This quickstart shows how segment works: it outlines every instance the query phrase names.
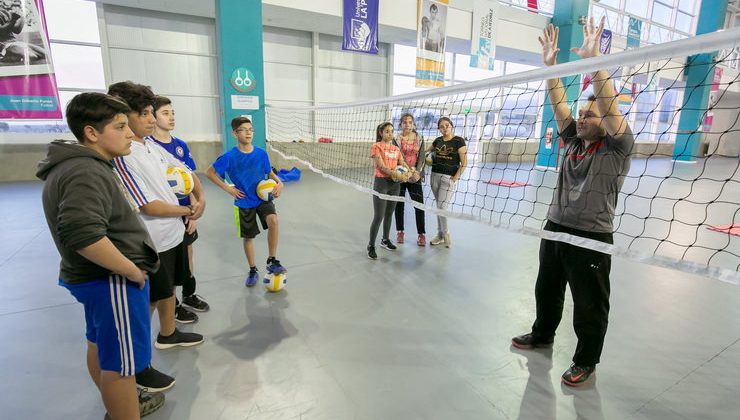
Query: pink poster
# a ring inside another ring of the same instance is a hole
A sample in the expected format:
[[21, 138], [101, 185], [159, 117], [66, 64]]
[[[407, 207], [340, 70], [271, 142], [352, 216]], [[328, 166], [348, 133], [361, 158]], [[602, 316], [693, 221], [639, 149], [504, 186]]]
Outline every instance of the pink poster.
[[3, 7], [0, 11], [0, 119], [61, 119], [62, 117], [51, 57], [42, 0], [4, 0]]

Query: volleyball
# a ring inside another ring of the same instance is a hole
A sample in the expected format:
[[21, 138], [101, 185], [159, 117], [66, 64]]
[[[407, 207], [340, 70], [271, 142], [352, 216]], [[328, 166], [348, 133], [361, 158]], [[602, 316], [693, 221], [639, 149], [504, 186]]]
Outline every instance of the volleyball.
[[287, 273], [283, 272], [284, 273], [269, 273], [264, 277], [263, 281], [265, 288], [268, 292], [278, 292], [282, 290], [286, 286], [287, 280]]
[[259, 182], [256, 189], [257, 195], [264, 201], [271, 201], [273, 198], [272, 192], [277, 184], [274, 180], [270, 179], [266, 179]]
[[167, 169], [166, 175], [167, 181], [172, 190], [178, 198], [185, 198], [192, 192], [194, 184], [192, 173], [185, 169], [178, 167], [171, 167]]

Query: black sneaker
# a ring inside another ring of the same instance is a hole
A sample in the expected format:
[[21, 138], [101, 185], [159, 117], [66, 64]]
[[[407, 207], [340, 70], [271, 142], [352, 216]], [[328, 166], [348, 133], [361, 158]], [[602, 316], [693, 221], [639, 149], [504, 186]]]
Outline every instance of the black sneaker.
[[178, 346], [187, 347], [194, 346], [203, 343], [204, 339], [202, 335], [195, 333], [182, 332], [177, 329], [175, 329], [173, 334], [166, 336], [159, 334], [155, 342], [155, 347], [158, 349], [167, 349]]
[[150, 365], [143, 370], [135, 375], [136, 377], [136, 383], [139, 388], [149, 392], [162, 392], [168, 390], [173, 387], [175, 383], [175, 378], [158, 371]]
[[[165, 401], [165, 397], [163, 393], [159, 392], [153, 393], [147, 392], [140, 389], [138, 397], [140, 417], [146, 416], [154, 412], [163, 406]], [[107, 412], [103, 420], [111, 420], [110, 416]]]
[[181, 305], [177, 305], [175, 311], [175, 320], [180, 323], [184, 324], [193, 323], [198, 321], [198, 316], [194, 313], [185, 308]]
[[573, 363], [563, 374], [561, 378], [563, 383], [569, 386], [574, 387], [580, 386], [584, 384], [592, 375], [595, 371], [595, 366], [580, 366]]
[[536, 337], [530, 333], [522, 335], [513, 338], [511, 344], [515, 347], [526, 350], [531, 349], [551, 346], [553, 343], [553, 339], [547, 340], [543, 340]]
[[377, 254], [374, 246], [370, 245], [367, 248], [367, 257], [373, 260], [377, 260]]
[[393, 244], [390, 240], [391, 239], [384, 239], [380, 241], [380, 246], [388, 250], [395, 251], [397, 248], [397, 246]]
[[205, 312], [210, 309], [209, 304], [203, 300], [201, 296], [194, 294], [183, 298], [182, 305], [186, 306], [192, 310], [200, 312]]

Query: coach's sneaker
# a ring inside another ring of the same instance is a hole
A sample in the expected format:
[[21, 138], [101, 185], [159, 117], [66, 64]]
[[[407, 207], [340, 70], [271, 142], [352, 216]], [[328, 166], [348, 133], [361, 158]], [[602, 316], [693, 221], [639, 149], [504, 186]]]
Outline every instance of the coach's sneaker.
[[[162, 407], [165, 401], [165, 397], [163, 393], [159, 392], [153, 393], [149, 392], [139, 389], [138, 402], [139, 400], [139, 409], [140, 417], [146, 416], [154, 412]], [[103, 420], [113, 420], [107, 412]]]
[[418, 237], [417, 244], [418, 246], [423, 247], [426, 245], [426, 241], [425, 234], [419, 234]]
[[561, 378], [563, 383], [569, 386], [575, 387], [583, 385], [592, 375], [595, 371], [595, 366], [579, 366], [574, 363], [564, 372]]
[[449, 232], [444, 234], [444, 241], [446, 248], [450, 248], [452, 243], [450, 234]]
[[548, 347], [552, 345], [554, 340], [543, 340], [534, 336], [533, 334], [529, 333], [512, 338], [511, 344], [515, 347], [521, 349], [527, 350], [537, 348]]
[[439, 245], [444, 243], [444, 235], [440, 234], [437, 235], [437, 236], [433, 238], [430, 242], [430, 245], [434, 246]]
[[259, 275], [258, 271], [256, 267], [252, 267], [246, 279], [245, 284], [246, 287], [252, 287], [256, 285], [259, 279]]
[[373, 260], [377, 260], [378, 257], [376, 251], [375, 246], [371, 245], [370, 244], [367, 248], [367, 254], [368, 258]]
[[380, 241], [380, 246], [388, 250], [394, 251], [398, 248], [389, 240], [391, 239], [384, 239]]
[[404, 231], [398, 231], [397, 234], [397, 243], [399, 244], [403, 244], [404, 242]]
[[178, 346], [187, 347], [198, 345], [204, 342], [204, 338], [202, 335], [194, 333], [182, 332], [181, 333], [176, 327], [172, 335], [166, 336], [159, 334], [155, 342], [155, 347], [160, 350], [167, 349]]
[[194, 313], [185, 308], [181, 305], [177, 305], [175, 311], [175, 320], [180, 323], [184, 324], [193, 323], [198, 321], [198, 316]]
[[278, 260], [274, 257], [269, 257], [267, 260], [267, 272], [271, 274], [278, 274], [285, 273], [287, 270], [281, 264], [279, 260]]
[[135, 375], [137, 387], [149, 392], [161, 392], [171, 389], [175, 384], [175, 378], [158, 371], [150, 365]]
[[182, 304], [192, 310], [200, 312], [207, 312], [210, 308], [208, 303], [202, 299], [202, 297], [196, 294], [194, 294], [189, 296], [183, 297]]

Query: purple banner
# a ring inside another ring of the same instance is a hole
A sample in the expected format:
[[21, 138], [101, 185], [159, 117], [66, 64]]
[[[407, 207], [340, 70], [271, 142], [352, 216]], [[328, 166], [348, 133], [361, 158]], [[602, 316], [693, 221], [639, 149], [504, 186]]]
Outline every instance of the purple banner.
[[9, 0], [8, 5], [0, 9], [0, 119], [61, 119], [62, 116], [51, 57], [42, 0]]
[[600, 41], [600, 50], [601, 54], [609, 54], [610, 52], [612, 41], [612, 33], [609, 29], [604, 29], [601, 36]]
[[351, 51], [372, 54], [378, 54], [378, 0], [344, 0], [343, 16], [343, 39], [342, 50]]

